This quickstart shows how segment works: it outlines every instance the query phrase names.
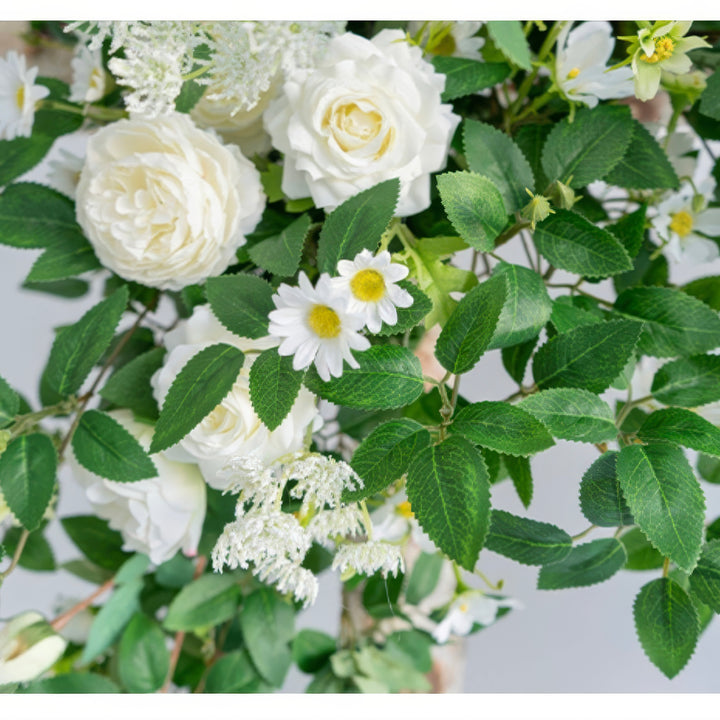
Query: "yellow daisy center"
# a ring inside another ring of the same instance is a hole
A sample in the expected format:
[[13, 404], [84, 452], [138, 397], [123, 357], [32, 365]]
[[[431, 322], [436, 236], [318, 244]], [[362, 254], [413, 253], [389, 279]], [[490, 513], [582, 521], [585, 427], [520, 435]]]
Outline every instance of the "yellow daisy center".
[[308, 324], [315, 334], [324, 339], [333, 338], [337, 337], [341, 331], [341, 322], [337, 313], [330, 307], [323, 305], [314, 305], [308, 316]]
[[397, 514], [407, 519], [413, 518], [413, 514], [410, 502], [409, 501], [405, 501], [398, 504], [396, 510]]
[[571, 80], [576, 78], [580, 73], [580, 68], [576, 67], [574, 67], [569, 71], [567, 75], [567, 79]]
[[466, 603], [462, 603], [459, 607], [459, 610], [464, 613], [466, 613], [468, 610], [469, 609], [467, 604]]
[[24, 107], [25, 97], [25, 89], [24, 84], [18, 87], [16, 94], [16, 103], [19, 109], [22, 111]]
[[684, 210], [682, 210], [672, 215], [672, 218], [669, 226], [672, 231], [682, 238], [686, 237], [691, 231], [693, 227], [693, 218], [691, 214]]
[[672, 39], [668, 35], [655, 40], [655, 50], [649, 57], [644, 53], [642, 54], [640, 59], [648, 63], [653, 64], [667, 59], [671, 57], [673, 53], [675, 45]]
[[350, 287], [353, 294], [358, 300], [365, 302], [377, 302], [385, 295], [385, 283], [383, 275], [375, 269], [365, 269], [356, 273], [350, 281]]

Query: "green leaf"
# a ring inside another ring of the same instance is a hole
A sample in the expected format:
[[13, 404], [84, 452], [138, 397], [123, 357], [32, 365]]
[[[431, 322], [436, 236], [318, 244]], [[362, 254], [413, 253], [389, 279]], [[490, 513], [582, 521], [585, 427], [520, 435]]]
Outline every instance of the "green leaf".
[[292, 641], [292, 657], [294, 661], [303, 672], [313, 674], [319, 670], [329, 661], [329, 657], [337, 651], [337, 639], [325, 633], [309, 629], [301, 629]]
[[163, 626], [170, 631], [191, 631], [198, 628], [216, 626], [233, 617], [237, 608], [240, 595], [240, 588], [235, 577], [230, 574], [210, 574], [204, 575], [185, 586], [170, 604]]
[[488, 33], [499, 50], [514, 64], [525, 70], [531, 70], [530, 50], [520, 22], [514, 21], [491, 21], [487, 22]]
[[83, 650], [80, 660], [80, 665], [86, 665], [102, 653], [114, 643], [132, 617], [139, 609], [139, 597], [144, 585], [141, 578], [131, 582], [118, 587], [100, 609], [93, 621], [87, 642]]
[[716, 613], [720, 613], [720, 540], [715, 539], [710, 541], [704, 546], [697, 566], [689, 578], [690, 587], [693, 593]]
[[19, 411], [20, 403], [20, 399], [18, 395], [2, 377], [0, 377], [0, 428], [4, 427], [12, 423]]
[[253, 339], [266, 336], [268, 331], [268, 314], [276, 308], [272, 299], [273, 291], [271, 286], [264, 280], [256, 276], [243, 273], [209, 278], [206, 283], [206, 293], [213, 313], [227, 329], [236, 335]]
[[557, 209], [555, 213], [538, 224], [533, 237], [538, 251], [555, 267], [581, 275], [602, 278], [632, 269], [632, 263], [626, 250], [613, 234], [598, 227], [584, 218], [569, 210]]
[[521, 266], [500, 262], [493, 269], [493, 276], [502, 276], [506, 279], [507, 287], [506, 298], [493, 335], [488, 348], [492, 349], [516, 345], [536, 337], [540, 331], [550, 318], [553, 305], [540, 275], [532, 270]]
[[492, 277], [466, 294], [455, 309], [440, 333], [435, 348], [435, 356], [445, 368], [455, 374], [461, 374], [473, 368], [488, 347], [494, 333], [507, 296], [507, 281], [503, 274]]
[[405, 595], [407, 602], [413, 605], [417, 605], [425, 598], [433, 592], [437, 585], [444, 560], [441, 555], [421, 552], [413, 565]]
[[248, 253], [255, 264], [279, 277], [289, 277], [295, 274], [298, 268], [302, 254], [304, 243], [312, 220], [307, 214], [303, 214], [295, 220], [277, 235], [265, 239], [248, 249]]
[[110, 416], [97, 410], [90, 410], [83, 413], [72, 439], [73, 453], [81, 466], [101, 477], [120, 482], [133, 482], [144, 479], [156, 477], [158, 473], [154, 463], [137, 440], [123, 426]]
[[668, 441], [716, 457], [720, 457], [720, 429], [702, 417], [690, 410], [678, 408], [665, 408], [654, 412], [649, 415], [637, 433], [638, 437], [646, 442], [659, 441]]
[[128, 287], [124, 284], [120, 289], [85, 313], [78, 322], [62, 329], [57, 334], [50, 353], [45, 374], [49, 386], [62, 396], [74, 393], [79, 389], [112, 340], [116, 328], [126, 308], [129, 294]]
[[708, 482], [714, 484], [720, 484], [720, 460], [700, 454], [698, 458], [697, 467], [698, 472], [703, 479]]
[[117, 586], [129, 583], [143, 576], [146, 572], [150, 564], [150, 560], [147, 555], [140, 553], [136, 553], [126, 560], [115, 575], [114, 581]]
[[418, 672], [428, 673], [432, 670], [433, 661], [431, 654], [431, 649], [434, 645], [433, 639], [426, 633], [416, 630], [405, 630], [392, 633], [388, 638], [384, 650], [390, 656], [411, 664]]
[[72, 672], [34, 681], [17, 692], [23, 694], [60, 694], [119, 693], [120, 689], [109, 677], [95, 673]]
[[686, 358], [682, 358], [665, 364], [657, 371], [653, 379], [651, 391], [656, 399], [666, 405], [675, 405], [685, 407], [696, 407], [720, 400], [720, 356], [714, 355], [698, 355]]
[[399, 614], [398, 600], [404, 581], [404, 574], [383, 577], [380, 573], [375, 573], [366, 580], [362, 595], [362, 603], [368, 614], [375, 619], [387, 618]]
[[509, 455], [503, 455], [502, 460], [503, 464], [507, 470], [519, 498], [525, 508], [529, 508], [533, 495], [533, 480], [529, 458]]
[[181, 553], [177, 553], [174, 557], [160, 565], [155, 572], [155, 581], [164, 587], [179, 589], [188, 584], [193, 578], [195, 568], [192, 560], [186, 557]]
[[532, 367], [534, 380], [541, 389], [551, 387], [580, 387], [595, 393], [600, 393], [607, 389], [623, 369], [634, 350], [641, 328], [639, 323], [623, 320], [616, 320], [603, 323], [579, 327], [566, 333], [560, 334], [546, 342], [535, 354]]
[[111, 579], [113, 575], [111, 571], [103, 569], [86, 559], [81, 559], [63, 563], [60, 567], [71, 574], [95, 585], [101, 585]]
[[[0, 187], [7, 186], [14, 180], [23, 175], [34, 167], [46, 156], [53, 144], [54, 138], [41, 134], [33, 134], [32, 138], [18, 137], [11, 140], [0, 140]], [[5, 242], [1, 238], [0, 242]]]
[[689, 356], [706, 352], [720, 346], [720, 319], [717, 313], [702, 302], [674, 288], [658, 287], [635, 287], [623, 291], [618, 297], [615, 303], [615, 309], [624, 316], [643, 321], [643, 330], [638, 345], [641, 353], [657, 357]]
[[384, 423], [371, 432], [355, 451], [350, 464], [363, 482], [363, 487], [355, 491], [345, 490], [343, 494], [343, 502], [352, 502], [360, 500], [379, 492], [398, 479], [406, 472], [411, 461], [419, 451], [430, 444], [430, 434], [424, 427], [414, 420], [403, 418]]
[[616, 468], [618, 451], [607, 451], [590, 466], [583, 476], [580, 488], [580, 506], [585, 517], [593, 524], [603, 527], [614, 527], [634, 524], [634, 520], [625, 500], [618, 481]]
[[656, 550], [648, 540], [640, 528], [636, 527], [621, 535], [619, 539], [625, 547], [627, 555], [627, 561], [625, 565], [625, 569], [635, 571], [640, 571], [663, 568], [664, 558], [662, 554]]
[[423, 378], [420, 362], [406, 347], [377, 345], [370, 347], [367, 351], [355, 353], [360, 368], [345, 368], [342, 376], [326, 382], [321, 379], [314, 367], [309, 368], [304, 381], [305, 385], [310, 391], [331, 402], [348, 407], [372, 410], [388, 409], [405, 406], [416, 400], [423, 393]]
[[57, 243], [48, 248], [35, 262], [26, 278], [25, 282], [36, 283], [61, 281], [102, 267], [90, 243], [81, 236], [73, 239], [68, 237], [60, 238]]
[[165, 643], [165, 635], [157, 624], [141, 613], [136, 613], [124, 631], [118, 650], [118, 670], [121, 681], [128, 691], [134, 693], [151, 693], [160, 689], [168, 673], [170, 664], [170, 655]]
[[11, 440], [7, 447], [0, 457], [0, 489], [7, 505], [15, 517], [27, 530], [32, 531], [40, 526], [44, 514], [51, 500], [56, 483], [57, 457], [54, 445], [48, 436], [37, 433], [22, 435]]
[[707, 80], [707, 84], [702, 94], [699, 107], [700, 113], [720, 122], [720, 71], [716, 70]]
[[152, 392], [151, 379], [154, 373], [162, 366], [165, 355], [165, 348], [157, 347], [136, 357], [111, 375], [99, 393], [104, 399], [120, 407], [131, 409], [138, 416], [152, 420], [157, 419], [159, 413], [157, 403]]
[[255, 666], [262, 676], [274, 687], [281, 687], [292, 660], [292, 656], [289, 643], [294, 634], [294, 612], [291, 606], [279, 597], [273, 589], [263, 588], [252, 593], [246, 597], [240, 617], [240, 622], [247, 650]]
[[[366, 676], [375, 682], [367, 685], [367, 692], [381, 692], [380, 685], [385, 686], [389, 692], [411, 691], [426, 692], [431, 689], [429, 682], [423, 673], [417, 671], [412, 665], [412, 660], [405, 655], [401, 656], [388, 654], [373, 646], [366, 645], [354, 654], [358, 669]], [[362, 686], [362, 676], [358, 675], [353, 679]]]
[[446, 102], [473, 94], [502, 82], [510, 75], [512, 69], [505, 63], [497, 63], [481, 62], [465, 58], [450, 56], [436, 56], [431, 60], [436, 71], [446, 76], [445, 88], [441, 97], [442, 101]]
[[552, 446], [554, 442], [544, 424], [520, 407], [501, 401], [484, 401], [469, 405], [461, 410], [455, 417], [452, 424], [452, 431], [462, 435], [473, 443], [507, 455], [526, 456], [540, 452]]
[[153, 454], [171, 447], [193, 430], [228, 394], [236, 381], [244, 360], [244, 354], [236, 347], [220, 343], [205, 348], [194, 355], [183, 367], [173, 382], [165, 398], [157, 423], [149, 452]]
[[637, 210], [623, 217], [613, 224], [606, 226], [606, 229], [610, 232], [620, 241], [630, 257], [631, 258], [636, 257], [642, 246], [645, 235], [647, 205], [641, 205]]
[[699, 632], [697, 612], [688, 594], [678, 583], [668, 578], [659, 578], [648, 583], [641, 589], [635, 600], [633, 609], [636, 631], [643, 650], [652, 663], [657, 667], [669, 678], [674, 678], [687, 663], [694, 651]]
[[527, 365], [538, 341], [537, 336], [528, 341], [508, 347], [503, 347], [501, 351], [503, 366], [508, 373], [518, 385], [522, 385], [526, 372]]
[[255, 360], [250, 368], [249, 379], [249, 388], [252, 405], [259, 418], [272, 431], [279, 427], [290, 411], [296, 399], [303, 381], [304, 373], [293, 370], [293, 356], [280, 356], [276, 348], [271, 348], [262, 352]]
[[542, 167], [542, 151], [547, 138], [553, 128], [553, 124], [529, 124], [521, 126], [518, 130], [515, 141], [530, 165], [535, 179], [535, 188], [545, 189], [550, 183]]
[[502, 194], [505, 209], [510, 213], [519, 210], [527, 204], [528, 200], [526, 189], [532, 190], [536, 185], [530, 165], [520, 149], [510, 137], [500, 130], [490, 125], [471, 119], [466, 119], [463, 126], [463, 138], [466, 159], [470, 170], [488, 178], [495, 184]]
[[632, 119], [632, 137], [625, 153], [619, 161], [604, 178], [607, 183], [629, 189], [677, 189], [680, 184], [676, 173], [665, 152], [648, 130], [639, 121]]
[[247, 650], [244, 649], [228, 653], [219, 658], [209, 669], [205, 687], [205, 693], [265, 692], [270, 691], [270, 687], [266, 689], [260, 687], [261, 685], [266, 687], [253, 665]]
[[578, 327], [585, 325], [592, 325], [603, 321], [603, 317], [594, 314], [576, 305], [570, 296], [561, 296], [554, 299], [550, 321], [558, 333], [565, 333]]
[[631, 142], [634, 126], [629, 107], [598, 104], [594, 109], [584, 108], [577, 112], [572, 123], [567, 118], [556, 124], [548, 136], [543, 149], [542, 166], [550, 181], [558, 179], [574, 188], [581, 188], [593, 181], [604, 178], [622, 159]]
[[317, 261], [319, 271], [335, 275], [338, 261], [342, 259], [352, 259], [364, 249], [375, 251], [381, 238], [394, 214], [399, 196], [400, 184], [398, 179], [391, 179], [380, 183], [349, 198], [327, 216], [319, 237]]
[[555, 388], [538, 392], [528, 397], [520, 403], [519, 407], [528, 412], [542, 422], [554, 437], [579, 442], [597, 443], [614, 439], [617, 433], [613, 413], [609, 405], [595, 394], [585, 390], [573, 388]]
[[98, 567], [115, 572], [131, 555], [122, 550], [123, 540], [119, 532], [109, 528], [108, 522], [94, 516], [83, 516], [61, 517], [61, 522], [64, 529], [81, 552]]
[[507, 223], [507, 214], [501, 193], [497, 186], [489, 179], [473, 172], [460, 171], [441, 174], [437, 178], [437, 184], [443, 206], [449, 219], [457, 233], [471, 246], [484, 252], [491, 251], [494, 247], [494, 242]]
[[[29, 570], [38, 571], [53, 571], [57, 568], [52, 548], [42, 533], [42, 524], [38, 530], [29, 534], [26, 543], [19, 560], [19, 566]], [[10, 556], [15, 553], [22, 531], [20, 527], [12, 527], [7, 530], [3, 539], [4, 548]], [[0, 549], [0, 561], [3, 554]]]
[[486, 548], [526, 565], [545, 565], [563, 560], [572, 549], [572, 540], [567, 533], [554, 525], [516, 516], [501, 510], [492, 510], [490, 530], [485, 543]]
[[615, 537], [597, 540], [574, 547], [563, 560], [543, 567], [540, 571], [537, 588], [543, 590], [552, 590], [593, 585], [607, 580], [623, 567], [626, 561], [624, 546]]
[[391, 326], [384, 322], [380, 330], [376, 335], [382, 336], [386, 336], [404, 333], [410, 330], [420, 323], [432, 310], [432, 302], [429, 297], [412, 282], [405, 280], [401, 280], [396, 284], [411, 295], [413, 299], [412, 305], [406, 308], [397, 308], [397, 322]]
[[703, 493], [681, 449], [665, 444], [643, 446], [633, 445], [621, 449], [617, 462], [617, 475], [623, 494], [637, 524], [656, 548], [688, 574], [693, 571], [699, 557], [702, 543], [705, 503]]
[[716, 311], [720, 311], [720, 276], [716, 275], [707, 277], [699, 278], [685, 285], [681, 288], [684, 292], [704, 302]]
[[425, 448], [416, 455], [407, 472], [407, 494], [415, 516], [425, 532], [441, 550], [467, 570], [473, 570], [488, 530], [490, 515], [490, 495], [487, 469], [480, 453], [467, 440], [453, 435], [439, 444]]

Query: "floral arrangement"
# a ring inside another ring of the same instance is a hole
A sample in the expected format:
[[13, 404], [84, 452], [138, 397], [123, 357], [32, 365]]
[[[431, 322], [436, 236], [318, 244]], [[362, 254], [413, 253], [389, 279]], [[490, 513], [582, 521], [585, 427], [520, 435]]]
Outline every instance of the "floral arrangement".
[[[0, 60], [0, 244], [42, 251], [23, 284], [58, 297], [83, 297], [92, 278], [104, 283], [102, 299], [73, 323], [57, 330], [39, 385], [39, 404], [29, 402], [0, 377], [0, 594], [11, 591], [15, 567], [54, 571], [43, 528], [56, 519], [59, 464], [83, 489], [94, 514], [58, 518], [80, 555], [61, 567], [98, 586], [94, 593], [49, 618], [30, 608], [0, 627], [0, 687], [9, 692], [268, 692], [281, 687], [292, 664], [309, 675], [308, 692], [429, 692], [437, 648], [490, 625], [520, 604], [480, 569], [488, 551], [539, 569], [538, 588], [552, 590], [599, 584], [621, 571], [646, 571], [646, 582], [627, 604], [647, 659], [669, 678], [681, 672], [720, 605], [720, 519], [706, 513], [706, 497], [720, 480], [720, 276], [704, 274], [703, 265], [719, 256], [720, 24], [683, 22], [137, 22], [35, 23], [28, 40], [71, 48], [72, 83], [43, 76], [15, 51]], [[532, 458], [561, 440], [584, 443], [597, 452], [583, 476], [567, 480], [590, 527], [576, 535], [533, 515]], [[296, 614], [316, 601], [322, 572], [336, 572], [344, 587], [339, 637], [295, 626]], [[489, 399], [467, 374], [494, 352], [518, 390], [505, 399]], [[88, 135], [85, 157], [64, 154], [51, 164], [45, 185], [22, 179], [69, 132]], [[527, 513], [519, 516], [491, 503], [491, 487], [511, 482]], [[698, 271], [686, 285], [674, 281], [678, 267]], [[523, 248], [526, 263], [508, 262], [511, 247]]]

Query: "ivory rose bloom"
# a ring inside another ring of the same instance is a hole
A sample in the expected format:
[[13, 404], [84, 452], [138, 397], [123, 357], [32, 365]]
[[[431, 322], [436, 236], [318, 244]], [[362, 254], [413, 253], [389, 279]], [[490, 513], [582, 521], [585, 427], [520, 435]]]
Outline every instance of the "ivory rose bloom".
[[177, 290], [223, 272], [261, 217], [265, 203], [259, 173], [234, 145], [222, 145], [215, 135], [197, 128], [187, 116], [178, 113], [156, 118], [121, 120], [102, 128], [88, 142], [86, 159], [77, 190], [77, 219], [92, 244], [101, 263], [125, 279], [163, 289]]
[[422, 58], [422, 49], [410, 45], [400, 30], [383, 30], [372, 41], [350, 33], [333, 38], [320, 64], [314, 70], [298, 70], [289, 76], [279, 97], [271, 103], [265, 115], [265, 123], [275, 146], [285, 154], [282, 189], [291, 198], [311, 197], [317, 206], [330, 210], [358, 192], [391, 178], [400, 178], [401, 186], [397, 215], [404, 216], [418, 213], [430, 205], [430, 173], [444, 168], [451, 138], [460, 118], [453, 113], [450, 105], [440, 103], [446, 79]]
[[[158, 477], [126, 483], [107, 480], [83, 468], [71, 453], [70, 464], [75, 478], [85, 489], [87, 497], [97, 515], [109, 521], [110, 527], [120, 532], [124, 541], [124, 549], [147, 554], [153, 563], [160, 564], [170, 559], [180, 550], [189, 555], [196, 554], [206, 510], [206, 486], [200, 473], [195, 465], [173, 461], [163, 452], [151, 456], [158, 471]], [[129, 410], [115, 410], [108, 413], [135, 437], [145, 449], [149, 449], [154, 427], [135, 421]]]
[[249, 370], [258, 352], [277, 345], [277, 340], [267, 337], [256, 339], [241, 338], [228, 331], [213, 315], [208, 306], [197, 306], [191, 317], [165, 336], [165, 342], [168, 352], [163, 367], [154, 374], [152, 382], [155, 397], [161, 406], [174, 379], [189, 359], [202, 349], [216, 343], [227, 343], [237, 347], [246, 353], [245, 363], [232, 390], [218, 406], [179, 443], [166, 451], [169, 456], [181, 461], [198, 463], [205, 479], [212, 488], [225, 490], [230, 482], [226, 477], [219, 477], [218, 472], [234, 457], [251, 455], [268, 464], [283, 456], [303, 449], [306, 433], [321, 422], [315, 401], [315, 396], [303, 387], [289, 413], [279, 427], [271, 431], [262, 423], [252, 407], [249, 390]]

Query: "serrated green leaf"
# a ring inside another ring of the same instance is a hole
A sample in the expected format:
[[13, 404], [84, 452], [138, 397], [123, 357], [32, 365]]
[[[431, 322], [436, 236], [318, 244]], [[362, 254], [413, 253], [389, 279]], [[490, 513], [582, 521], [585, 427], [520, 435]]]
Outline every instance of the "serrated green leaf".
[[519, 21], [487, 21], [487, 29], [497, 48], [514, 64], [525, 70], [531, 70], [530, 49]]
[[280, 426], [292, 408], [302, 384], [304, 373], [293, 370], [293, 356], [279, 356], [277, 348], [271, 348], [262, 352], [255, 360], [250, 368], [249, 379], [249, 390], [253, 408], [264, 424], [272, 431]]
[[562, 334], [570, 331], [580, 326], [596, 324], [603, 321], [603, 316], [600, 317], [574, 304], [569, 296], [561, 296], [553, 300], [552, 310], [550, 321], [558, 333]]
[[698, 616], [692, 601], [684, 589], [676, 582], [668, 578], [659, 578], [648, 583], [641, 589], [635, 600], [633, 608], [636, 631], [647, 658], [669, 678], [674, 678], [687, 663], [694, 651], [698, 636]]
[[111, 679], [106, 676], [95, 673], [77, 672], [71, 672], [35, 681], [17, 691], [21, 694], [77, 694], [100, 693], [104, 694], [119, 693], [120, 689]]
[[630, 258], [636, 257], [643, 243], [645, 235], [647, 205], [641, 205], [638, 209], [610, 225], [606, 226], [606, 230], [610, 232], [620, 241], [627, 252]]
[[707, 79], [707, 83], [701, 98], [699, 108], [700, 113], [720, 122], [720, 72], [716, 69], [714, 73]]
[[405, 595], [406, 601], [413, 605], [417, 605], [426, 597], [431, 594], [437, 585], [444, 560], [441, 555], [421, 552], [414, 564], [411, 571]]
[[123, 540], [119, 532], [109, 528], [108, 522], [94, 516], [85, 516], [80, 515], [61, 518], [61, 524], [66, 532], [78, 548], [92, 563], [105, 570], [115, 571], [132, 555], [122, 550]]
[[693, 593], [716, 613], [720, 613], [720, 540], [715, 539], [708, 542], [703, 548], [697, 566], [689, 578], [690, 587]]
[[301, 629], [292, 641], [292, 659], [304, 673], [315, 673], [329, 661], [329, 657], [337, 650], [337, 639], [325, 633], [309, 629]]
[[598, 227], [579, 215], [569, 210], [557, 209], [555, 213], [537, 224], [533, 237], [538, 250], [553, 266], [580, 275], [601, 278], [627, 271], [632, 268], [632, 263], [628, 254], [620, 242], [609, 232]]
[[633, 528], [619, 537], [620, 540], [625, 547], [627, 555], [627, 560], [625, 565], [625, 569], [635, 571], [640, 571], [663, 568], [664, 558], [662, 554], [653, 547], [640, 528]]
[[335, 275], [338, 261], [342, 259], [352, 259], [364, 249], [375, 251], [382, 236], [394, 214], [398, 200], [400, 184], [398, 179], [391, 179], [380, 183], [349, 198], [327, 216], [319, 237], [317, 261], [319, 271]]
[[136, 357], [111, 375], [99, 393], [104, 399], [120, 407], [129, 408], [138, 416], [152, 420], [157, 419], [159, 413], [157, 403], [153, 395], [150, 380], [154, 373], [162, 366], [165, 355], [165, 348], [155, 348]]
[[294, 612], [291, 606], [277, 595], [273, 589], [263, 588], [250, 594], [245, 599], [240, 617], [240, 622], [246, 647], [255, 666], [263, 677], [274, 687], [281, 687], [292, 660], [289, 643], [294, 633]]
[[272, 298], [273, 293], [272, 288], [266, 281], [256, 276], [243, 273], [208, 278], [206, 285], [207, 297], [213, 313], [227, 329], [238, 336], [256, 339], [267, 335], [269, 322], [268, 315], [275, 307]]
[[567, 533], [554, 525], [516, 516], [501, 510], [492, 510], [490, 529], [485, 542], [485, 548], [526, 565], [545, 565], [563, 560], [572, 549], [572, 540]]
[[15, 517], [27, 530], [32, 531], [38, 528], [52, 497], [56, 482], [57, 456], [52, 440], [48, 436], [37, 433], [22, 435], [11, 440], [0, 457], [0, 489], [7, 505]]
[[700, 476], [706, 481], [713, 484], [720, 484], [720, 461], [719, 459], [700, 454], [698, 458], [697, 469]]
[[520, 126], [514, 139], [516, 143], [529, 163], [535, 180], [535, 187], [539, 189], [544, 189], [549, 185], [549, 181], [542, 167], [542, 151], [547, 138], [553, 128], [553, 124], [528, 124]]
[[656, 548], [684, 571], [690, 573], [696, 565], [701, 549], [705, 506], [704, 495], [681, 449], [667, 444], [643, 446], [633, 445], [621, 449], [617, 462], [617, 476], [624, 496], [636, 523]]
[[502, 82], [510, 75], [511, 69], [506, 63], [486, 62], [481, 62], [466, 58], [450, 56], [438, 56], [432, 58], [432, 63], [436, 71], [446, 76], [445, 88], [441, 97], [442, 101], [446, 102], [473, 94]]
[[433, 542], [452, 559], [468, 570], [472, 571], [487, 533], [490, 519], [490, 495], [487, 469], [480, 453], [464, 438], [453, 436], [439, 444], [425, 448], [416, 455], [407, 472], [407, 492], [415, 517]]
[[454, 418], [451, 428], [453, 433], [459, 433], [473, 443], [507, 455], [526, 456], [540, 452], [555, 444], [544, 424], [520, 407], [501, 401], [484, 401], [469, 405], [461, 410]]
[[[55, 139], [47, 135], [34, 133], [32, 137], [18, 137], [11, 140], [0, 140], [0, 187], [7, 186], [14, 180], [23, 175], [34, 167], [47, 155]], [[1, 238], [0, 242], [4, 242]]]
[[599, 105], [592, 109], [584, 108], [577, 112], [572, 123], [567, 118], [556, 124], [548, 136], [543, 148], [542, 166], [550, 181], [558, 179], [574, 188], [581, 188], [593, 181], [603, 178], [621, 161], [631, 141], [633, 133], [633, 121], [629, 108], [623, 106]]
[[541, 346], [535, 354], [532, 367], [534, 380], [540, 388], [557, 387], [580, 387], [595, 393], [602, 393], [621, 372], [633, 352], [641, 330], [640, 323], [623, 320], [617, 320], [579, 327], [566, 333], [558, 335]]
[[267, 238], [249, 248], [248, 253], [255, 264], [279, 277], [289, 277], [295, 274], [299, 266], [305, 240], [312, 221], [307, 214], [303, 214], [281, 231], [278, 235]]
[[189, 631], [208, 626], [215, 626], [233, 617], [237, 608], [240, 595], [240, 588], [235, 578], [231, 575], [210, 574], [204, 575], [185, 586], [170, 604], [163, 626], [170, 631]]
[[435, 349], [435, 356], [445, 368], [455, 374], [461, 374], [473, 368], [487, 348], [493, 336], [507, 296], [507, 282], [503, 274], [491, 278], [473, 289], [461, 300], [444, 326], [438, 338]]
[[509, 475], [518, 496], [524, 507], [528, 508], [532, 500], [533, 494], [533, 481], [530, 462], [529, 458], [525, 457], [508, 455], [503, 455], [501, 459]]
[[157, 624], [141, 613], [136, 613], [127, 626], [120, 641], [118, 651], [118, 670], [121, 681], [128, 691], [134, 693], [151, 693], [160, 689], [168, 673], [170, 664], [170, 654], [165, 644], [165, 635]]
[[102, 267], [94, 252], [93, 248], [85, 238], [80, 235], [76, 238], [66, 237], [60, 238], [41, 255], [35, 262], [26, 278], [25, 282], [36, 283], [61, 281]]
[[97, 410], [88, 410], [83, 413], [72, 439], [73, 452], [78, 462], [87, 470], [101, 477], [120, 482], [133, 482], [144, 479], [156, 477], [158, 473], [154, 463], [137, 440], [123, 426], [110, 416]]
[[542, 568], [538, 578], [538, 589], [545, 590], [552, 590], [593, 585], [607, 580], [623, 567], [626, 561], [624, 546], [615, 537], [597, 540], [574, 547], [564, 559]]
[[363, 481], [363, 487], [355, 491], [344, 490], [343, 502], [354, 502], [370, 496], [384, 489], [403, 475], [417, 452], [430, 444], [430, 434], [425, 428], [414, 420], [405, 418], [390, 421], [379, 426], [368, 435], [354, 452], [350, 465]]
[[601, 457], [594, 461], [585, 473], [580, 486], [580, 507], [585, 517], [593, 524], [603, 527], [614, 527], [634, 524], [634, 520], [625, 500], [618, 481], [616, 467], [618, 451], [607, 451]]
[[684, 292], [702, 301], [716, 311], [720, 311], [720, 275], [699, 278], [685, 285], [681, 288]]
[[516, 345], [536, 337], [540, 331], [550, 318], [553, 305], [540, 275], [532, 270], [521, 266], [501, 262], [493, 268], [493, 276], [502, 276], [506, 278], [507, 291], [504, 304], [488, 349], [501, 348]]
[[360, 368], [345, 368], [342, 376], [326, 382], [321, 379], [314, 367], [309, 368], [303, 383], [310, 391], [331, 402], [351, 408], [374, 410], [388, 409], [405, 406], [416, 400], [423, 393], [423, 379], [420, 361], [405, 347], [386, 345], [371, 346], [367, 351], [355, 353]]
[[689, 356], [706, 352], [720, 346], [720, 319], [717, 313], [702, 302], [674, 288], [658, 287], [635, 287], [623, 291], [618, 297], [615, 303], [615, 308], [620, 314], [643, 322], [643, 331], [637, 346], [641, 353], [657, 357]]
[[520, 385], [522, 384], [526, 373], [527, 365], [538, 341], [539, 337], [537, 336], [525, 342], [508, 347], [503, 347], [501, 351], [503, 366], [514, 381]]
[[85, 313], [78, 322], [59, 331], [52, 346], [45, 373], [46, 380], [51, 388], [61, 395], [75, 393], [81, 386], [112, 340], [116, 328], [127, 305], [129, 293], [127, 285], [123, 285], [120, 289]]
[[382, 336], [386, 336], [404, 333], [418, 325], [432, 310], [432, 302], [429, 297], [412, 282], [406, 280], [402, 280], [396, 283], [413, 297], [413, 304], [406, 308], [397, 308], [397, 322], [391, 326], [384, 322], [380, 330], [376, 335]]
[[507, 213], [500, 190], [490, 179], [473, 172], [460, 171], [441, 174], [437, 178], [437, 185], [445, 212], [457, 233], [471, 246], [484, 252], [491, 251], [494, 247], [494, 242], [507, 223]]
[[664, 408], [650, 414], [638, 431], [637, 436], [646, 442], [659, 441], [668, 441], [716, 457], [720, 457], [720, 429], [702, 417], [690, 410], [679, 408]]
[[253, 665], [247, 650], [243, 649], [225, 654], [212, 665], [208, 673], [204, 692], [213, 693], [256, 692], [258, 685], [262, 682], [258, 673]]
[[20, 399], [18, 395], [2, 377], [0, 377], [0, 428], [7, 426], [12, 422], [19, 411], [20, 403]]
[[683, 358], [664, 364], [656, 373], [653, 379], [651, 390], [654, 397], [663, 404], [687, 407], [696, 407], [720, 400], [720, 355], [698, 355], [687, 358]]
[[153, 454], [171, 447], [193, 430], [228, 394], [236, 381], [244, 360], [244, 354], [236, 347], [220, 343], [205, 348], [198, 352], [185, 364], [172, 383], [164, 400], [156, 426], [149, 452]]
[[556, 388], [541, 391], [529, 396], [518, 405], [542, 422], [554, 437], [572, 441], [596, 443], [614, 439], [617, 433], [613, 413], [609, 405], [595, 394], [585, 390], [574, 388]]
[[470, 170], [488, 178], [495, 184], [502, 194], [505, 209], [510, 213], [519, 210], [527, 204], [528, 200], [526, 189], [532, 190], [536, 185], [530, 165], [520, 149], [510, 137], [495, 127], [469, 118], [463, 124], [463, 138], [465, 154]]

